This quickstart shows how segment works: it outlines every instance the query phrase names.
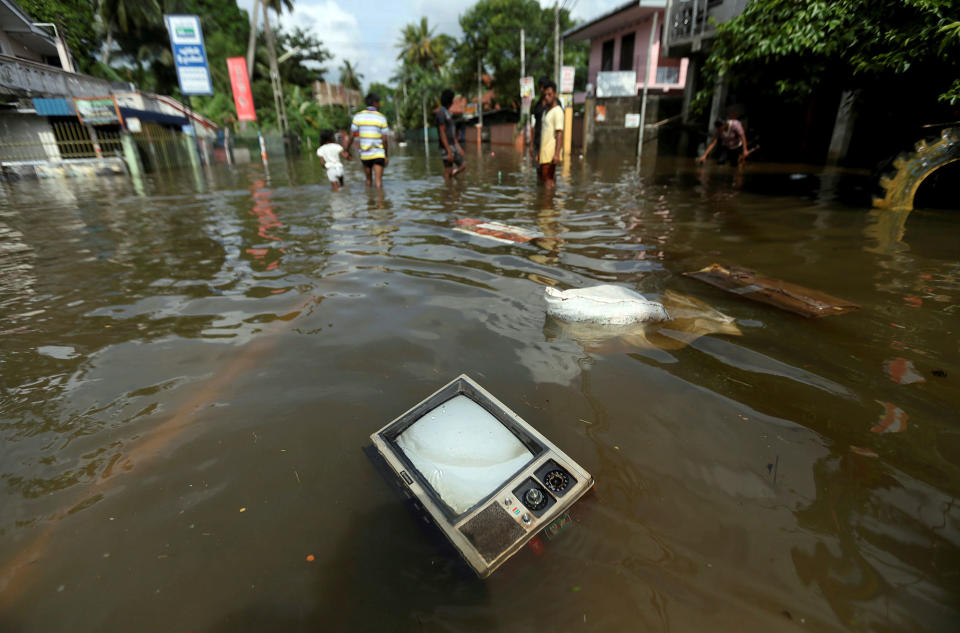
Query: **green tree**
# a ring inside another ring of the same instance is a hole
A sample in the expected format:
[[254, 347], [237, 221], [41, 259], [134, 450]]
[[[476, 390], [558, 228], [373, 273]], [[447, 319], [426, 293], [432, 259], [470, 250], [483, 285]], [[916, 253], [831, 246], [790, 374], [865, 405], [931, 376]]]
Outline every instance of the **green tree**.
[[397, 58], [401, 64], [396, 76], [391, 79], [401, 85], [402, 91], [398, 90], [398, 95], [403, 94], [400, 104], [399, 120], [402, 128], [410, 129], [427, 125], [427, 110], [432, 111], [436, 107], [440, 91], [450, 83], [449, 61], [456, 44], [454, 39], [445, 34], [437, 34], [434, 28], [430, 27], [427, 18], [423, 18], [418, 22], [407, 24], [403, 29], [395, 46], [399, 51]]
[[[543, 7], [535, 0], [480, 0], [462, 14], [459, 20], [464, 36], [457, 50], [453, 76], [459, 89], [469, 94], [476, 90], [477, 60], [481, 57], [483, 70], [493, 76], [492, 87], [500, 104], [509, 105], [519, 101], [520, 58], [520, 28], [525, 29], [526, 71], [528, 76], [554, 76], [553, 56], [554, 12], [553, 7]], [[585, 82], [588, 53], [586, 42], [570, 42], [565, 45], [564, 60], [578, 67], [577, 76]], [[575, 24], [567, 9], [560, 9], [560, 31], [568, 29]]]
[[339, 81], [345, 88], [358, 91], [362, 90], [361, 80], [363, 79], [363, 75], [357, 72], [357, 70], [353, 64], [348, 60], [344, 60], [340, 68]]
[[422, 68], [431, 67], [438, 70], [445, 66], [453, 49], [455, 42], [451, 37], [445, 34], [435, 34], [435, 28], [430, 28], [427, 17], [422, 17], [419, 23], [411, 23], [406, 25], [401, 32], [401, 36], [396, 45], [400, 50], [398, 58], [405, 66]]
[[[718, 27], [718, 36], [705, 66], [706, 79], [723, 74], [732, 82], [770, 82], [784, 98], [804, 99], [823, 86], [840, 86], [851, 89], [883, 85], [886, 91], [920, 89], [953, 103], [960, 101], [960, 83], [954, 92], [950, 85], [960, 74], [960, 40], [950, 28], [957, 18], [957, 0], [752, 0], [740, 16]], [[709, 101], [709, 94], [705, 90], [697, 98], [701, 107]]]
[[312, 86], [313, 81], [322, 77], [328, 70], [321, 64], [331, 59], [331, 55], [318, 38], [299, 27], [295, 27], [292, 32], [277, 32], [277, 40], [281, 56], [293, 52], [280, 66], [280, 72], [283, 82], [298, 86]]
[[367, 92], [377, 94], [381, 99], [381, 105], [380, 110], [391, 124], [396, 123], [397, 119], [397, 112], [396, 101], [394, 91], [391, 87], [385, 84], [377, 82], [373, 82], [368, 87]]
[[94, 4], [87, 0], [19, 0], [18, 4], [37, 22], [45, 22], [57, 24], [58, 31], [64, 38], [78, 66], [77, 70], [84, 73], [92, 73], [97, 63], [97, 54], [101, 45], [101, 39], [96, 29], [96, 12]]
[[129, 49], [130, 44], [143, 41], [144, 32], [162, 22], [162, 8], [157, 0], [97, 0], [97, 12], [98, 22], [104, 33], [101, 57], [102, 64], [109, 65], [113, 50], [115, 37], [122, 36]]

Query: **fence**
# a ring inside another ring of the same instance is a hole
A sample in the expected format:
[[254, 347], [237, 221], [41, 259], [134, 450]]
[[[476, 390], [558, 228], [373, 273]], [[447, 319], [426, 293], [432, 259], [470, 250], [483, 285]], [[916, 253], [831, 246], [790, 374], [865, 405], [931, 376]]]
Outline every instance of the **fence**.
[[191, 165], [190, 158], [184, 143], [184, 135], [155, 123], [143, 123], [141, 131], [132, 135], [145, 170], [151, 172], [173, 167], [187, 167]]
[[39, 125], [34, 129], [20, 129], [18, 133], [0, 135], [0, 161], [5, 162], [38, 161], [70, 159], [122, 155], [122, 148], [119, 129], [101, 129], [96, 131], [77, 122], [55, 122], [48, 125]]

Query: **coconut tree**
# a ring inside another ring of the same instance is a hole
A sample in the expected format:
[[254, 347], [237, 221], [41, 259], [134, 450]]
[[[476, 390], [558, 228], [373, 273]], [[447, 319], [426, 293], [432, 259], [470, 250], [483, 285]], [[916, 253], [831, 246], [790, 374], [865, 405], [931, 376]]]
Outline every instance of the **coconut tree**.
[[115, 33], [131, 34], [146, 26], [156, 25], [162, 18], [162, 11], [158, 0], [97, 0], [97, 16], [99, 24], [105, 35], [102, 49], [101, 62], [108, 67], [114, 43], [114, 37]]
[[420, 22], [407, 24], [403, 29], [396, 46], [400, 51], [397, 58], [407, 65], [423, 68], [431, 66], [438, 71], [447, 61], [453, 40], [445, 34], [435, 34], [435, 27], [430, 27], [427, 18], [423, 17]]
[[[353, 90], [360, 91], [362, 88], [361, 80], [363, 79], [363, 75], [357, 72], [355, 66], [348, 60], [344, 60], [340, 68], [340, 73], [339, 80], [345, 90]], [[352, 102], [350, 97], [350, 93], [347, 93], [348, 108], [352, 106]]]

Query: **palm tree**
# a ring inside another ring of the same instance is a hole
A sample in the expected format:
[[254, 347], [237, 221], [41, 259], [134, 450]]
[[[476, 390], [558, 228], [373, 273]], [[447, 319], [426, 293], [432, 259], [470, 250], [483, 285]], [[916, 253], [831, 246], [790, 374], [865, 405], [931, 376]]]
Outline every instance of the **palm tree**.
[[[344, 60], [340, 68], [340, 75], [339, 79], [345, 90], [356, 90], [358, 91], [362, 89], [361, 80], [364, 76], [357, 72], [353, 64], [348, 60]], [[349, 93], [347, 93], [348, 108], [352, 106]]]
[[102, 63], [108, 67], [113, 46], [113, 35], [118, 31], [125, 34], [136, 31], [145, 26], [157, 24], [162, 18], [162, 11], [158, 0], [98, 0], [97, 9], [97, 16], [100, 26], [105, 32], [105, 38], [102, 47]]
[[444, 34], [435, 35], [435, 28], [431, 28], [428, 24], [428, 19], [423, 16], [419, 24], [415, 23], [406, 24], [395, 47], [401, 50], [397, 57], [406, 65], [421, 67], [431, 66], [438, 71], [446, 62], [452, 42], [451, 38]]
[[[251, 12], [251, 27], [248, 42], [247, 63], [249, 79], [253, 79], [254, 51], [256, 45], [257, 25], [260, 12], [260, 4], [263, 3], [265, 14], [267, 8], [274, 10], [278, 17], [285, 6], [288, 12], [293, 12], [293, 0], [254, 0], [254, 5]], [[269, 22], [265, 19], [265, 30], [270, 30]], [[272, 29], [270, 38], [272, 41]], [[275, 58], [275, 52], [271, 55]]]

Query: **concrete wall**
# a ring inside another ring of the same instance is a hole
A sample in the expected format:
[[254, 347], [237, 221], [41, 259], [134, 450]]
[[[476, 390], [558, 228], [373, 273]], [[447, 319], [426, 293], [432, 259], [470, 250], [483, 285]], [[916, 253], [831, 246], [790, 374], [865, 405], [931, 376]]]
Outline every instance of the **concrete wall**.
[[[620, 71], [622, 37], [631, 33], [635, 34], [633, 57], [633, 69], [636, 73], [638, 90], [645, 81], [649, 81], [649, 89], [681, 91], [685, 84], [687, 64], [687, 59], [662, 57], [661, 36], [664, 11], [658, 13], [658, 27], [654, 37], [654, 46], [649, 78], [645, 79], [643, 75], [650, 46], [650, 33], [652, 24], [650, 20], [617, 29], [615, 20], [611, 18], [611, 30], [601, 36], [591, 39], [587, 81], [596, 87], [597, 74], [601, 69], [603, 44], [614, 39], [613, 71]], [[665, 67], [680, 67], [679, 76], [677, 83], [656, 83], [658, 66]]]
[[14, 39], [6, 32], [0, 30], [0, 53], [10, 56], [40, 62], [44, 61], [42, 55], [31, 50], [18, 41]]
[[66, 72], [56, 67], [3, 55], [0, 55], [0, 95], [23, 97], [93, 97], [109, 95], [114, 89], [109, 81], [85, 75]]
[[[583, 152], [594, 156], [607, 153], [616, 153], [626, 156], [635, 156], [638, 139], [639, 128], [625, 128], [625, 119], [627, 114], [640, 114], [642, 105], [642, 98], [638, 96], [600, 99], [588, 99], [586, 104], [583, 135], [585, 147]], [[647, 98], [646, 125], [651, 125], [661, 120], [680, 113], [682, 100], [680, 96], [652, 95]], [[677, 143], [666, 127], [648, 129], [644, 139], [645, 153], [656, 146], [658, 141], [667, 138], [668, 142], [663, 146], [669, 150]], [[597, 112], [599, 106], [606, 108], [605, 121], [597, 121]]]
[[26, 161], [47, 160], [56, 161], [60, 160], [60, 155], [51, 126], [46, 118], [30, 114], [8, 113], [1, 113], [0, 118], [0, 161]]

